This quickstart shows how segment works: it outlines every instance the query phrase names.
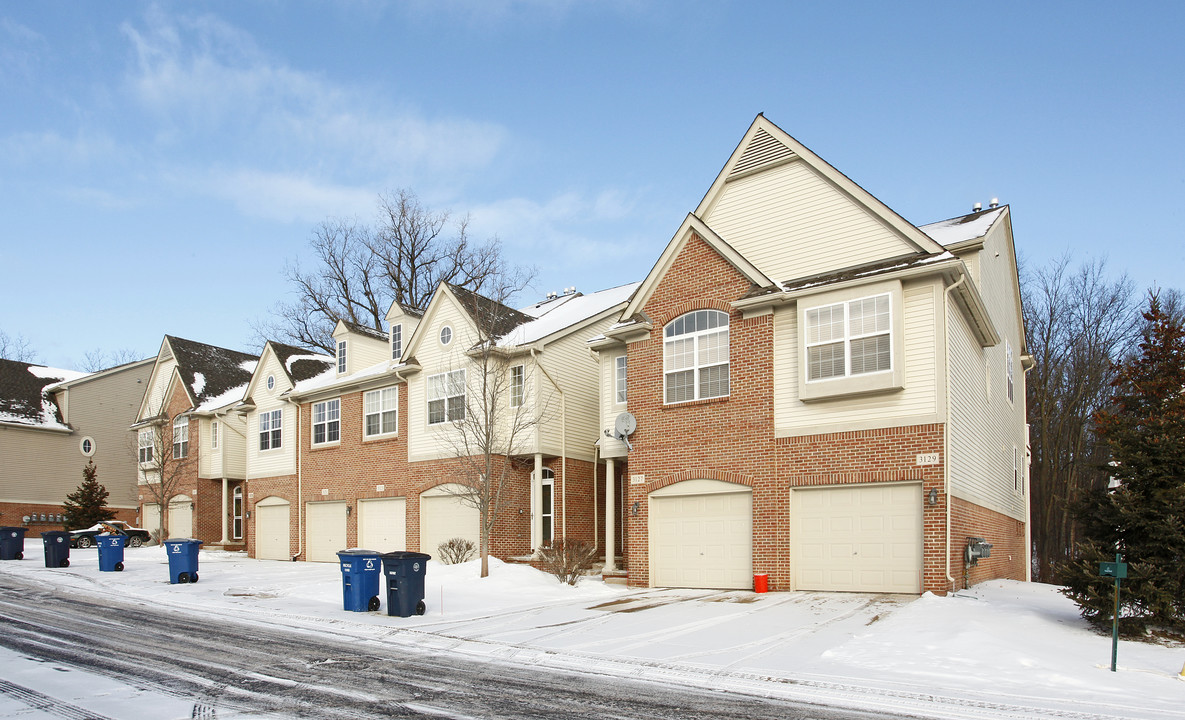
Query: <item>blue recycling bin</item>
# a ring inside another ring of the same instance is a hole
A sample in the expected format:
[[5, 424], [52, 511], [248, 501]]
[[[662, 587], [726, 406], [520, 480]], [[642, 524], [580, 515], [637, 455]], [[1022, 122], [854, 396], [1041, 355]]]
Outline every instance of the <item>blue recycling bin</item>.
[[46, 568], [64, 568], [69, 566], [70, 544], [70, 533], [66, 531], [50, 531], [40, 533], [43, 539], [45, 563]]
[[378, 610], [380, 606], [379, 589], [379, 578], [382, 570], [381, 553], [362, 549], [351, 549], [337, 552], [342, 576], [343, 606], [346, 611], [362, 612]]
[[[99, 570], [105, 572], [118, 572], [123, 570], [124, 549], [128, 537], [121, 534], [110, 534], [104, 533], [96, 536], [98, 552]], [[196, 556], [193, 563], [196, 570]], [[193, 574], [196, 582], [196, 573]]]
[[422, 615], [427, 611], [424, 599], [424, 583], [427, 561], [431, 559], [430, 555], [424, 553], [405, 551], [397, 551], [382, 554], [383, 570], [387, 579], [387, 612], [389, 616], [409, 617], [413, 614]]
[[164, 541], [169, 564], [170, 578], [170, 584], [196, 583], [198, 579], [198, 550], [202, 544], [200, 540], [189, 538], [178, 538]]
[[24, 539], [27, 528], [21, 527], [12, 527], [6, 526], [0, 528], [0, 560], [19, 560], [23, 559]]

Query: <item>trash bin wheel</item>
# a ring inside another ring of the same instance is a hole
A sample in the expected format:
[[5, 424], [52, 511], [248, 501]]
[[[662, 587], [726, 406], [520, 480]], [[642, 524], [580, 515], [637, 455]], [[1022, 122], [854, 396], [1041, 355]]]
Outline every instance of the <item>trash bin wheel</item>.
[[191, 574], [190, 578], [190, 582], [194, 583], [198, 582], [198, 574], [195, 572]]
[[114, 564], [114, 570], [118, 572], [119, 571], [123, 571], [124, 569], [124, 564], [121, 562]]
[[59, 566], [63, 568], [68, 567], [69, 567], [70, 562], [68, 558], [66, 559], [62, 559], [59, 564]]
[[23, 560], [24, 555], [23, 552], [20, 552], [16, 553], [15, 558], [17, 560]]
[[421, 600], [417, 602], [415, 610], [416, 614], [421, 616], [425, 614], [426, 610], [426, 606], [425, 601]]
[[83, 549], [92, 547], [93, 543], [93, 539], [87, 536], [83, 536], [78, 539], [77, 543], [78, 547]]
[[380, 606], [380, 600], [378, 596], [374, 596], [369, 600], [368, 607], [369, 611], [375, 611], [379, 610]]
[[186, 584], [190, 582], [190, 578], [189, 573], [183, 572], [178, 575], [178, 582], [182, 584]]

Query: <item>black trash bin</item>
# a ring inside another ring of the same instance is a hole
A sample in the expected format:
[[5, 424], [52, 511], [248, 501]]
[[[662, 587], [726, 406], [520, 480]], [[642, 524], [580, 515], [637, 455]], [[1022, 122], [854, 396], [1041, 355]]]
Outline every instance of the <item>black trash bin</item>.
[[69, 566], [70, 544], [71, 534], [66, 531], [49, 531], [41, 533], [44, 545], [45, 567], [50, 568], [64, 568]]
[[427, 562], [432, 556], [423, 553], [403, 551], [382, 554], [383, 571], [387, 579], [387, 612], [389, 616], [409, 617], [413, 614], [422, 615], [427, 611], [424, 599], [424, 583]]
[[0, 527], [0, 560], [23, 560], [24, 539], [27, 528], [21, 527], [7, 527]]

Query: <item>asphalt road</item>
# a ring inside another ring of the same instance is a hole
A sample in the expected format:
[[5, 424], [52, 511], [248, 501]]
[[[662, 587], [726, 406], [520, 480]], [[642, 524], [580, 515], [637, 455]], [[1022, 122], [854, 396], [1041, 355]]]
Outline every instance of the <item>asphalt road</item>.
[[[308, 634], [264, 627], [106, 597], [58, 596], [48, 589], [8, 576], [0, 590], [0, 644], [25, 655], [71, 666], [194, 702], [192, 717], [249, 716], [369, 719], [409, 717], [460, 718], [635, 718], [649, 720], [711, 718], [802, 720], [865, 720], [900, 716], [848, 711], [700, 689], [522, 666], [500, 661], [485, 662], [403, 646], [396, 641], [364, 641], [320, 632]], [[33, 704], [37, 691], [0, 680], [0, 693]], [[60, 704], [53, 712], [63, 718], [101, 718], [76, 707]]]

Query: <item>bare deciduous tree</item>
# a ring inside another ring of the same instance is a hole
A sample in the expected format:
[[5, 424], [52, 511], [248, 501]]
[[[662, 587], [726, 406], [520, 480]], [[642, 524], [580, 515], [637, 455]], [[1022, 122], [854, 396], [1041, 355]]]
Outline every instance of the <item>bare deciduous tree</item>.
[[[544, 418], [550, 393], [533, 394], [528, 390], [533, 386], [532, 365], [497, 345], [498, 338], [508, 329], [526, 318], [499, 302], [456, 288], [452, 289], [474, 321], [477, 337], [464, 356], [464, 406], [462, 414], [442, 405], [452, 431], [443, 434], [442, 441], [450, 447], [456, 470], [451, 480], [450, 493], [464, 504], [477, 509], [479, 516], [479, 552], [481, 559], [481, 577], [488, 576], [490, 539], [513, 479], [513, 459], [528, 452], [532, 432]], [[491, 284], [499, 298], [507, 298], [516, 281], [493, 277]], [[448, 376], [438, 377], [437, 382], [448, 382]]]
[[315, 229], [309, 244], [316, 258], [310, 269], [291, 261], [284, 270], [297, 299], [275, 306], [272, 319], [254, 323], [259, 340], [273, 339], [334, 352], [331, 331], [339, 319], [381, 331], [392, 300], [412, 310], [424, 311], [441, 281], [491, 295], [493, 285], [510, 285], [517, 291], [527, 287], [534, 275], [534, 269], [509, 265], [502, 255], [500, 242], [496, 237], [477, 243], [468, 234], [469, 217], [454, 221], [448, 212], [434, 212], [423, 206], [412, 191], [405, 189], [379, 197], [377, 223], [372, 227], [346, 220], [327, 220]]
[[21, 335], [10, 336], [4, 331], [0, 329], [0, 358], [27, 363], [35, 363], [37, 359], [37, 354], [33, 349], [28, 339]]
[[140, 360], [143, 356], [131, 349], [124, 348], [109, 352], [97, 348], [85, 353], [81, 369], [87, 372], [97, 372]]
[[141, 474], [146, 482], [138, 487], [148, 502], [157, 504], [160, 509], [158, 528], [150, 529], [161, 542], [168, 537], [168, 504], [177, 496], [183, 494], [183, 480], [194, 472], [194, 465], [197, 461], [197, 448], [189, 448], [188, 435], [174, 439], [174, 428], [177, 417], [163, 410], [152, 418], [152, 422], [139, 428], [132, 437], [131, 444], [136, 454]]
[[1091, 418], [1108, 400], [1115, 364], [1131, 351], [1139, 334], [1133, 284], [1125, 275], [1111, 281], [1104, 261], [1096, 260], [1072, 269], [1068, 255], [1048, 266], [1032, 272], [1021, 269], [1027, 341], [1035, 365], [1026, 378], [1031, 451], [1032, 525], [1034, 577], [1043, 582], [1056, 582], [1056, 567], [1073, 555], [1078, 529], [1069, 507], [1084, 493], [1107, 483], [1108, 474], [1101, 468], [1107, 456], [1095, 433]]

